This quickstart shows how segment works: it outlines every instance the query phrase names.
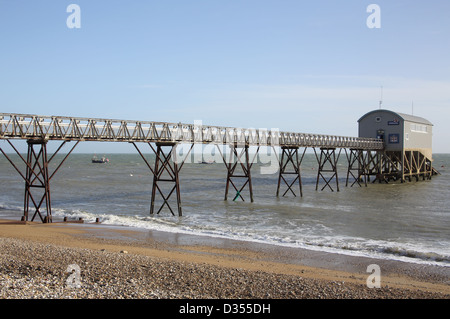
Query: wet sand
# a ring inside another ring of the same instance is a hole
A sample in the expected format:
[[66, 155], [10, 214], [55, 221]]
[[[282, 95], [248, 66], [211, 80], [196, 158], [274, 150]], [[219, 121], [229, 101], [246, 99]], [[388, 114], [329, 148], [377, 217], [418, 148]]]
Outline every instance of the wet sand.
[[[401, 299], [405, 298], [424, 299], [450, 299], [450, 267], [444, 267], [351, 256], [223, 239], [108, 226], [99, 224], [54, 223], [48, 224], [1, 220], [0, 228], [0, 298], [38, 298], [53, 299], [68, 298], [89, 299], [93, 298], [172, 299], [240, 298], [247, 299]], [[367, 266], [372, 264], [380, 266], [381, 273], [380, 288], [367, 288]]]

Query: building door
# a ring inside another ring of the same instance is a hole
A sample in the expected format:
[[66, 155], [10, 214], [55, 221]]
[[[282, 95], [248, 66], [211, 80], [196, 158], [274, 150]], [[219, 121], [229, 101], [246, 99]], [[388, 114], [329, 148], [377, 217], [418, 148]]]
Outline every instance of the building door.
[[377, 131], [377, 139], [382, 139], [384, 141], [385, 134], [384, 130], [380, 129], [378, 130]]

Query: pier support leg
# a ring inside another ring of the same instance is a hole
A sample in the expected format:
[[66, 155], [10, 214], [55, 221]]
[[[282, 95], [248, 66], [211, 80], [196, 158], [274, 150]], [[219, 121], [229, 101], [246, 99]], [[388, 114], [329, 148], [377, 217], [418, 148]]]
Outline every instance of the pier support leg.
[[[34, 206], [34, 213], [31, 219], [33, 221], [37, 214], [43, 223], [52, 222], [51, 208], [50, 191], [47, 154], [46, 141], [40, 141], [28, 140], [27, 165], [26, 169], [25, 182], [24, 214], [24, 219], [28, 221], [30, 201]], [[46, 215], [44, 218], [41, 212], [43, 203], [46, 211]], [[35, 149], [35, 145], [40, 149], [37, 153]]]
[[[333, 178], [336, 180], [336, 185], [337, 191], [339, 191], [338, 174], [337, 169], [337, 165], [341, 151], [341, 149], [336, 157], [336, 148], [321, 148], [320, 158], [317, 153], [314, 147], [315, 155], [319, 165], [317, 177], [316, 182], [316, 191], [318, 188], [320, 177], [325, 181], [325, 185], [321, 188], [322, 192], [328, 185], [331, 191], [334, 191], [330, 184]], [[331, 176], [327, 177], [324, 176], [324, 173], [331, 173]]]
[[[245, 201], [242, 195], [242, 191], [248, 186], [250, 197], [250, 201], [253, 202], [253, 194], [251, 174], [251, 168], [253, 164], [253, 161], [259, 150], [259, 146], [252, 160], [250, 162], [249, 153], [249, 145], [242, 146], [234, 145], [230, 145], [230, 156], [228, 162], [220, 150], [220, 148], [218, 148], [221, 153], [221, 155], [227, 169], [227, 180], [226, 185], [225, 196], [224, 200], [228, 199], [229, 186], [231, 185], [236, 192], [235, 196], [233, 197], [233, 201], [235, 201], [239, 198], [243, 201]], [[238, 187], [234, 181], [237, 178], [243, 179], [243, 183], [241, 187]], [[240, 152], [237, 148], [241, 148]], [[237, 169], [239, 166], [241, 170]]]
[[380, 181], [384, 181], [387, 183], [392, 180], [393, 181], [400, 179], [402, 183], [405, 181], [405, 177], [404, 173], [405, 169], [405, 160], [403, 152], [397, 151], [385, 151], [381, 153], [381, 173], [379, 177]]
[[[297, 196], [292, 187], [297, 181], [299, 185], [299, 193], [301, 198], [303, 195], [302, 190], [302, 186], [300, 166], [306, 151], [306, 148], [305, 148], [301, 157], [299, 157], [298, 151], [298, 147], [282, 147], [282, 154], [281, 158], [279, 162], [279, 173], [277, 190], [276, 195], [278, 198], [280, 189], [281, 181], [285, 183], [287, 187], [286, 191], [282, 194], [283, 198], [289, 190], [294, 196]], [[288, 182], [288, 175], [294, 176], [293, 181], [292, 179]], [[290, 163], [293, 170], [289, 171], [287, 168]]]
[[[371, 181], [371, 177], [372, 175], [377, 176], [379, 172], [379, 158], [378, 153], [377, 151], [367, 150], [366, 153], [365, 159], [366, 169], [367, 181], [369, 182]], [[373, 182], [375, 182], [377, 178], [375, 178]]]
[[20, 170], [0, 147], [0, 150], [21, 176], [25, 183], [24, 208], [24, 214], [21, 220], [28, 221], [30, 210], [32, 213], [31, 221], [33, 221], [37, 215], [43, 223], [52, 223], [52, 217], [50, 187], [50, 181], [55, 174], [79, 142], [78, 140], [67, 155], [63, 159], [50, 176], [49, 171], [49, 164], [65, 143], [66, 141], [63, 142], [49, 160], [47, 154], [47, 140], [43, 139], [31, 139], [27, 141], [28, 148], [26, 161], [9, 140], [8, 142], [20, 158], [26, 164], [25, 175]]
[[433, 174], [433, 170], [432, 167], [431, 162], [424, 154], [419, 151], [411, 150], [405, 150], [403, 154], [403, 175], [406, 181], [406, 177], [410, 181], [414, 177], [418, 182], [421, 176], [423, 180], [430, 179]]
[[[166, 206], [173, 216], [175, 214], [169, 202], [171, 196], [175, 193], [178, 216], [182, 216], [182, 212], [180, 186], [179, 173], [194, 145], [193, 143], [191, 147], [183, 160], [179, 162], [176, 156], [176, 148], [178, 144], [173, 142], [163, 143], [156, 143], [156, 150], [149, 142], [148, 144], [156, 156], [153, 168], [147, 160], [135, 143], [133, 141], [133, 144], [153, 174], [153, 178], [150, 211], [150, 215], [153, 215], [154, 213], [159, 214], [165, 206]], [[157, 209], [155, 209], [156, 202], [158, 198], [163, 201]], [[169, 148], [169, 150], [165, 150], [165, 148]]]
[[348, 166], [346, 182], [346, 186], [348, 186], [350, 175], [352, 176], [354, 180], [350, 187], [352, 187], [356, 182], [361, 188], [361, 182], [364, 182], [364, 184], [367, 188], [367, 176], [366, 157], [363, 150], [355, 149], [350, 149], [348, 154], [346, 149], [345, 151], [348, 162]]

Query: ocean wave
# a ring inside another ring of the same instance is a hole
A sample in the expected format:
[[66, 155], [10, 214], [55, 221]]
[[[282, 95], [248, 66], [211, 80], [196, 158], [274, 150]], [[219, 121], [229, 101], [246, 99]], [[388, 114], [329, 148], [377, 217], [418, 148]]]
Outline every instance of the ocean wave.
[[20, 206], [8, 204], [1, 202], [0, 203], [0, 210], [18, 211], [23, 211], [23, 206]]
[[450, 266], [450, 255], [444, 255], [439, 253], [428, 251], [421, 251], [395, 246], [397, 247], [388, 247], [380, 249], [381, 252], [386, 254], [404, 257], [413, 258], [417, 258], [421, 260], [428, 261], [433, 261], [445, 263]]
[[223, 226], [219, 229], [210, 225], [185, 225], [180, 219], [171, 217], [164, 218], [134, 215], [123, 215], [95, 214], [80, 210], [69, 211], [61, 210], [56, 210], [54, 215], [67, 216], [74, 218], [82, 218], [87, 222], [93, 222], [99, 217], [104, 225], [124, 226], [136, 228], [175, 233], [179, 233], [253, 242], [305, 249], [358, 256], [372, 257], [399, 260], [418, 263], [434, 263], [444, 266], [450, 266], [450, 255], [443, 253], [428, 251], [418, 246], [414, 247], [386, 241], [377, 241], [360, 238], [340, 236], [313, 236], [314, 231], [305, 228], [304, 234], [308, 234], [298, 239], [291, 236], [280, 236]]
[[[171, 216], [167, 217], [156, 217], [139, 215], [111, 214], [94, 213], [80, 209], [71, 210], [67, 209], [53, 208], [53, 219], [62, 219], [66, 217], [73, 219], [81, 218], [87, 223], [94, 223], [98, 217], [104, 225], [129, 227], [133, 228], [211, 237], [268, 244], [348, 255], [369, 257], [404, 261], [416, 263], [434, 264], [442, 266], [450, 267], [450, 254], [445, 251], [438, 251], [434, 248], [429, 248], [419, 243], [402, 243], [390, 241], [372, 240], [365, 238], [351, 237], [331, 235], [329, 231], [324, 231], [324, 226], [319, 224], [312, 226], [302, 225], [303, 229], [298, 229], [296, 237], [291, 233], [280, 236], [280, 231], [265, 232], [224, 225], [203, 224], [192, 218], [187, 217], [179, 218]], [[22, 207], [0, 203], [0, 210], [22, 210]], [[318, 236], [317, 233], [329, 234], [325, 236]], [[449, 246], [441, 244], [444, 248]]]

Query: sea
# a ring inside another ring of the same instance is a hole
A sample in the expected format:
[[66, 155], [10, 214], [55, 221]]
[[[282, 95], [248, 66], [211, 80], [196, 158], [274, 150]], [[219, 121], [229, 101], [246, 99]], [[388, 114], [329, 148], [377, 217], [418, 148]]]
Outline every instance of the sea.
[[[152, 190], [153, 175], [145, 162], [137, 152], [122, 154], [96, 154], [109, 158], [109, 163], [92, 163], [93, 154], [71, 154], [51, 179], [52, 216], [54, 221], [83, 218], [87, 224], [98, 219], [105, 225], [129, 227], [146, 231], [160, 231], [231, 239], [336, 253], [450, 267], [450, 154], [433, 154], [433, 166], [441, 173], [427, 180], [401, 182], [356, 184], [350, 186], [352, 179], [346, 187], [347, 161], [345, 153], [340, 154], [338, 169], [338, 191], [335, 178], [331, 180], [329, 188], [321, 177], [316, 191], [318, 162], [314, 153], [306, 152], [301, 165], [301, 175], [303, 196], [299, 196], [299, 186], [296, 182], [292, 187], [297, 196], [288, 191], [285, 196], [281, 196], [287, 188], [283, 182], [277, 198], [278, 170], [267, 173], [267, 163], [255, 161], [251, 169], [254, 202], [250, 200], [247, 186], [241, 193], [245, 201], [235, 197], [236, 192], [231, 185], [228, 199], [224, 201], [227, 171], [223, 162], [217, 161], [209, 164], [209, 158], [204, 158], [206, 164], [190, 159], [180, 169], [180, 189], [182, 209], [182, 217], [178, 216], [175, 192], [170, 198], [170, 203], [175, 215], [165, 205], [157, 215], [158, 203], [154, 214], [150, 216], [150, 202]], [[0, 218], [20, 220], [23, 213], [24, 181], [3, 154], [0, 158]], [[48, 164], [51, 173], [59, 164], [63, 155], [59, 154]], [[25, 166], [16, 154], [9, 154], [10, 159], [23, 171]], [[155, 160], [155, 154], [143, 153], [150, 164]], [[233, 180], [238, 185], [242, 182], [237, 178]]]

